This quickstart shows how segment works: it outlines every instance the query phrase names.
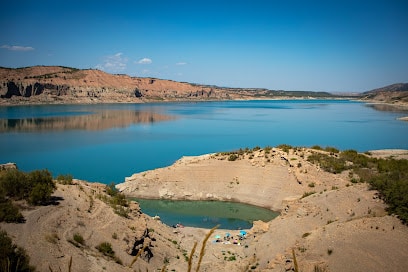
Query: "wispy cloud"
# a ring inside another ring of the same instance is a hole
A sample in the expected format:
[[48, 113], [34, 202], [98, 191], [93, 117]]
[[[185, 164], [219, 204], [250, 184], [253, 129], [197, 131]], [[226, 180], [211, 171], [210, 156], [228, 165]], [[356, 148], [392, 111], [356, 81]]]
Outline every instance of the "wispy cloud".
[[136, 63], [141, 64], [151, 64], [152, 62], [153, 61], [149, 58], [143, 58], [141, 59]]
[[104, 71], [113, 72], [120, 72], [125, 70], [127, 66], [127, 63], [128, 59], [122, 55], [124, 54], [119, 52], [113, 55], [107, 56], [104, 59], [102, 64], [97, 64], [96, 68]]
[[0, 48], [9, 50], [14, 51], [30, 51], [34, 50], [34, 48], [29, 46], [25, 46], [9, 45], [2, 45]]
[[181, 65], [179, 66], [183, 65], [187, 65], [187, 63], [185, 62], [177, 62], [176, 65]]

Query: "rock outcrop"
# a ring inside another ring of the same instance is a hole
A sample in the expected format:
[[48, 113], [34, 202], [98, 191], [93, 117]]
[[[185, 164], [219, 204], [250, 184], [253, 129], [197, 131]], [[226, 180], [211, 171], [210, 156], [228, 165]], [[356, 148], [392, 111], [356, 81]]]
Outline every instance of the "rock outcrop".
[[[302, 97], [309, 97], [313, 92], [286, 92], [263, 89], [257, 89], [227, 88], [152, 78], [145, 78], [131, 77], [127, 75], [112, 75], [96, 69], [81, 70], [73, 68], [56, 66], [37, 66], [16, 69], [6, 68], [0, 68], [0, 104], [18, 104], [73, 103], [139, 103], [153, 101], [189, 101], [212, 100], [255, 99], [291, 96]], [[318, 97], [333, 97], [328, 93], [318, 93]]]

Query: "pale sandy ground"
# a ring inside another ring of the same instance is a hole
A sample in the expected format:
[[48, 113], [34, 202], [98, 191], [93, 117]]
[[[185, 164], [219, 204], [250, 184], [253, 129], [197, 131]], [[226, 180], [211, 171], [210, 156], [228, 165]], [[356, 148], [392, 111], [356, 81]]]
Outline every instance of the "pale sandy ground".
[[[248, 231], [248, 237], [239, 245], [214, 243], [216, 234], [223, 236], [227, 231], [236, 236], [238, 231], [217, 229], [208, 240], [199, 271], [293, 271], [294, 266], [292, 250], [294, 250], [300, 271], [313, 271], [316, 265], [325, 271], [408, 271], [408, 229], [396, 217], [386, 215], [384, 203], [378, 199], [375, 191], [369, 191], [366, 184], [351, 184], [347, 172], [337, 175], [326, 173], [305, 160], [310, 151], [303, 149], [287, 154], [278, 149], [274, 149], [268, 154], [261, 150], [236, 161], [228, 161], [226, 156], [207, 155], [195, 157], [184, 157], [171, 166], [160, 169], [135, 174], [117, 187], [129, 196], [180, 199], [214, 199], [239, 201], [257, 205], [280, 211], [281, 215], [269, 222], [255, 222], [254, 227]], [[189, 255], [194, 243], [198, 243], [192, 262], [193, 272], [197, 265], [202, 241], [209, 230], [193, 228], [171, 228], [141, 213], [137, 204], [132, 204], [132, 211], [128, 219], [119, 216], [96, 196], [103, 193], [104, 185], [75, 181], [77, 185], [59, 185], [54, 195], [60, 197], [59, 204], [24, 210], [23, 214], [27, 220], [25, 224], [12, 224], [0, 223], [1, 228], [6, 230], [16, 243], [26, 249], [38, 271], [68, 271], [68, 264], [72, 255], [72, 271], [162, 271], [187, 271], [188, 264], [184, 257]], [[143, 237], [154, 255], [149, 262], [146, 257], [138, 258], [131, 268], [127, 267], [134, 258], [127, 253], [134, 243]], [[110, 242], [117, 256], [125, 265], [119, 265], [113, 260], [101, 255], [94, 247], [104, 241]], [[407, 150], [372, 151], [375, 156], [388, 157], [392, 155], [397, 158], [407, 156]], [[75, 233], [82, 234], [86, 245], [78, 247], [69, 242]], [[303, 192], [317, 192], [302, 199]], [[144, 234], [149, 229], [149, 238]]]
[[[242, 246], [208, 243], [207, 253], [202, 266], [203, 271], [244, 271], [248, 270], [265, 271], [283, 271], [293, 269], [292, 249], [294, 248], [300, 271], [313, 271], [316, 265], [328, 271], [408, 271], [408, 229], [395, 217], [386, 215], [384, 203], [378, 199], [375, 191], [369, 191], [366, 184], [351, 184], [347, 172], [336, 175], [324, 172], [304, 159], [309, 154], [309, 150], [291, 151], [289, 155], [278, 149], [273, 149], [266, 159], [264, 150], [255, 152], [251, 160], [248, 155], [243, 159], [228, 161], [226, 156], [217, 156], [213, 154], [196, 157], [184, 157], [171, 166], [136, 174], [126, 179], [126, 182], [117, 186], [125, 194], [137, 197], [177, 199], [210, 199], [238, 201], [270, 208], [281, 212], [280, 216], [267, 223], [258, 222], [250, 231], [248, 239], [244, 241]], [[407, 150], [385, 150], [372, 152], [376, 156], [387, 157], [406, 158], [408, 154]], [[181, 234], [198, 239], [205, 234], [202, 230], [181, 229]], [[223, 261], [224, 257], [229, 256], [228, 250], [238, 256], [236, 261]], [[313, 190], [317, 193], [305, 198], [301, 198], [302, 194]], [[183, 239], [187, 247], [192, 245], [191, 239]], [[214, 233], [223, 235], [226, 230], [218, 230]], [[312, 182], [315, 187], [309, 187]], [[311, 234], [303, 238], [306, 233]]]

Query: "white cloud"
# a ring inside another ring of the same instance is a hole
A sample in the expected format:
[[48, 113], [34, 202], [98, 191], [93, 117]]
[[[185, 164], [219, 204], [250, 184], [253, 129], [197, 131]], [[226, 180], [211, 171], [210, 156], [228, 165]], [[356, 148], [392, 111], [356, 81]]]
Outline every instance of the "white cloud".
[[97, 64], [96, 68], [104, 71], [113, 72], [121, 72], [125, 70], [127, 66], [127, 63], [128, 59], [122, 55], [124, 54], [120, 52], [113, 55], [107, 56], [104, 59], [102, 64]]
[[141, 59], [136, 63], [141, 64], [151, 64], [152, 62], [153, 61], [149, 58], [143, 58]]
[[34, 48], [29, 46], [23, 46], [11, 45], [13, 46], [7, 45], [2, 45], [0, 48], [9, 50], [14, 51], [30, 51], [34, 50]]
[[185, 62], [177, 62], [176, 65], [187, 65], [187, 63]]

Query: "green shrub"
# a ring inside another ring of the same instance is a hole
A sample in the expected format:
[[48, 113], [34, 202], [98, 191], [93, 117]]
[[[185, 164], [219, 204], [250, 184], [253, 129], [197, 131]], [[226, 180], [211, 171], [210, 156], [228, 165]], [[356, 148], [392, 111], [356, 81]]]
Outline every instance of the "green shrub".
[[236, 256], [234, 255], [230, 255], [232, 256], [229, 256], [227, 260], [230, 261], [235, 261], [236, 260]]
[[30, 190], [30, 184], [26, 174], [16, 169], [9, 169], [0, 173], [0, 191], [3, 191], [7, 196], [17, 200], [23, 199], [28, 197]]
[[272, 147], [270, 146], [266, 146], [264, 149], [266, 154], [269, 154], [272, 149]]
[[408, 160], [402, 160], [388, 159], [386, 160], [382, 159], [378, 161], [377, 169], [378, 173], [372, 176], [368, 181], [372, 188], [378, 190], [382, 199], [388, 204], [387, 211], [391, 214], [397, 214], [402, 222], [408, 224]]
[[85, 244], [84, 238], [79, 233], [75, 233], [73, 236], [73, 240], [77, 243], [83, 245]]
[[24, 249], [12, 243], [12, 241], [5, 231], [0, 231], [0, 271], [17, 271], [26, 272], [35, 271], [35, 268], [29, 264], [29, 257], [26, 253]]
[[43, 204], [47, 203], [50, 199], [53, 192], [56, 188], [56, 186], [52, 178], [51, 173], [47, 170], [36, 170], [28, 173], [28, 179], [31, 186], [31, 191], [29, 194], [29, 200], [28, 198], [29, 203], [37, 205], [38, 204]]
[[72, 185], [73, 183], [72, 184], [73, 179], [72, 175], [68, 174], [64, 175], [58, 175], [56, 179], [58, 183], [65, 185]]
[[97, 250], [106, 256], [113, 257], [114, 257], [115, 253], [112, 248], [111, 244], [108, 242], [103, 242], [96, 246], [96, 249], [99, 249]]
[[20, 223], [24, 222], [24, 218], [20, 212], [18, 207], [12, 204], [11, 200], [10, 200], [0, 196], [0, 222], [5, 222], [9, 223], [13, 222], [16, 223]]
[[234, 161], [238, 159], [238, 156], [236, 154], [232, 154], [228, 157], [228, 161]]
[[117, 206], [113, 206], [114, 212], [120, 216], [125, 217], [123, 218], [128, 218], [129, 216], [129, 210], [126, 208], [122, 206], [116, 205]]
[[128, 207], [129, 203], [129, 201], [127, 200], [125, 195], [121, 193], [117, 193], [111, 198], [110, 203], [111, 205], [118, 206]]
[[339, 153], [339, 150], [333, 147], [327, 147], [326, 146], [325, 151], [332, 153]]
[[106, 193], [111, 196], [112, 196], [112, 197], [117, 195], [119, 192], [115, 186], [115, 185], [112, 181], [110, 184], [106, 186]]
[[252, 149], [253, 151], [257, 151], [261, 149], [259, 146], [257, 146]]
[[29, 173], [25, 173], [15, 169], [11, 169], [0, 172], [0, 221], [13, 222], [23, 222], [23, 218], [17, 206], [13, 205], [12, 200], [26, 200], [30, 204], [36, 205], [41, 204], [47, 204], [51, 199], [52, 194], [56, 188], [55, 184], [49, 171], [47, 170], [36, 170]]
[[50, 199], [53, 192], [53, 188], [44, 183], [38, 183], [33, 187], [29, 195], [28, 202], [31, 204], [35, 205], [42, 204], [46, 204]]
[[308, 192], [304, 192], [304, 193], [301, 198], [304, 198], [311, 195], [317, 193], [315, 191], [312, 191]]
[[289, 150], [293, 148], [291, 147], [293, 146], [285, 144], [281, 144], [277, 146], [277, 148], [282, 149], [285, 153], [289, 153]]
[[315, 145], [311, 147], [311, 149], [318, 150], [323, 150], [319, 145]]
[[340, 173], [348, 168], [345, 160], [340, 158], [333, 157], [326, 154], [314, 153], [307, 158], [307, 161], [311, 162], [311, 163], [319, 165], [322, 169], [328, 172], [336, 174], [336, 173]]

